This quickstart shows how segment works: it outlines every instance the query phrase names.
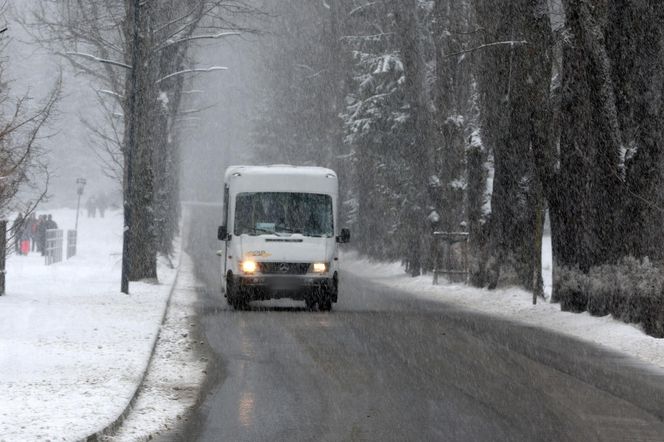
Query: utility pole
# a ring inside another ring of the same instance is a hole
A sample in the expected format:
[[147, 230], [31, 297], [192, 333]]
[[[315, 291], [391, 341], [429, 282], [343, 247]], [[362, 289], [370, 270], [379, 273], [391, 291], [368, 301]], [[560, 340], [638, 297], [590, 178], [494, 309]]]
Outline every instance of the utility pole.
[[137, 104], [138, 86], [138, 71], [140, 63], [139, 57], [140, 41], [140, 0], [133, 0], [131, 4], [131, 13], [133, 36], [131, 47], [132, 55], [131, 53], [132, 64], [130, 74], [130, 86], [128, 107], [129, 117], [127, 120], [128, 124], [128, 140], [125, 155], [125, 166], [124, 211], [123, 254], [122, 260], [121, 293], [129, 294], [129, 271], [131, 267], [130, 253], [130, 245], [131, 239], [130, 232], [130, 228], [132, 221], [132, 181], [133, 175], [132, 171], [133, 153], [136, 147]]

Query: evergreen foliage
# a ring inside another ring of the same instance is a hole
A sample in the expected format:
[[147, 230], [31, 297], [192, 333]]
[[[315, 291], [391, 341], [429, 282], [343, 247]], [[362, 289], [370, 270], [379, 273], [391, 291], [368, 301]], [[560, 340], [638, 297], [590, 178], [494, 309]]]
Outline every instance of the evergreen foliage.
[[[545, 211], [550, 215], [554, 262], [554, 299], [565, 299], [565, 307], [603, 310], [609, 296], [595, 284], [571, 285], [564, 275], [592, 275], [631, 257], [661, 260], [662, 195], [664, 87], [662, 8], [641, 0], [619, 2], [524, 0], [504, 1], [342, 0], [308, 3], [301, 0], [285, 0], [274, 11], [280, 18], [285, 45], [268, 38], [261, 44], [264, 52], [272, 55], [261, 75], [274, 98], [256, 112], [256, 122], [263, 135], [255, 138], [261, 149], [255, 160], [333, 166], [346, 175], [344, 217], [356, 233], [358, 250], [376, 259], [400, 259], [412, 275], [431, 269], [431, 230], [470, 231], [470, 280], [478, 286], [518, 285], [542, 294], [541, 247]], [[327, 103], [344, 103], [335, 115]], [[336, 130], [332, 144], [322, 128]], [[307, 76], [293, 66], [306, 66]], [[648, 292], [634, 285], [634, 293]], [[659, 299], [644, 293], [643, 299]]]

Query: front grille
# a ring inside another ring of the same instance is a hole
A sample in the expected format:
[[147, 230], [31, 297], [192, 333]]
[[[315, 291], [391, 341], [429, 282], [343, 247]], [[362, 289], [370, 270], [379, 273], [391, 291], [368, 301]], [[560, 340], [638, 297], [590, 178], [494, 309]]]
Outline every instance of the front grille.
[[299, 275], [307, 274], [309, 269], [310, 265], [309, 263], [297, 263], [275, 262], [264, 262], [260, 263], [260, 273], [267, 274]]

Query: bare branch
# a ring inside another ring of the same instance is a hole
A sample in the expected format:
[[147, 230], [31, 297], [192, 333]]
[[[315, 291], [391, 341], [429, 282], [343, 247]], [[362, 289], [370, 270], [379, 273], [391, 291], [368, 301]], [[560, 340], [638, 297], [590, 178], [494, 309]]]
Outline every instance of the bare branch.
[[348, 14], [350, 16], [352, 16], [359, 12], [365, 10], [363, 9], [369, 8], [374, 6], [379, 2], [370, 2], [370, 3], [363, 5], [361, 5], [351, 10]]
[[233, 36], [238, 36], [243, 35], [239, 32], [220, 32], [222, 33], [213, 34], [192, 36], [176, 40], [172, 40], [168, 41], [164, 44], [153, 51], [157, 52], [169, 47], [180, 44], [196, 40], [207, 39], [218, 39]]
[[125, 98], [124, 97], [122, 94], [112, 91], [104, 89], [101, 89], [96, 91], [100, 94], [108, 95], [121, 99]]
[[158, 84], [168, 79], [178, 76], [190, 73], [205, 73], [217, 71], [223, 71], [228, 70], [228, 67], [214, 66], [209, 68], [203, 68], [189, 69], [180, 71], [167, 75], [156, 81], [157, 85]]
[[449, 54], [444, 55], [444, 58], [448, 58], [468, 53], [474, 52], [480, 50], [497, 46], [510, 45], [508, 46], [527, 45], [529, 41], [521, 40], [519, 41], [504, 41], [489, 43], [465, 50]]
[[83, 57], [97, 62], [125, 68], [126, 69], [132, 69], [132, 66], [128, 65], [124, 63], [111, 60], [103, 59], [89, 54], [78, 52], [66, 52], [63, 54], [67, 55]]

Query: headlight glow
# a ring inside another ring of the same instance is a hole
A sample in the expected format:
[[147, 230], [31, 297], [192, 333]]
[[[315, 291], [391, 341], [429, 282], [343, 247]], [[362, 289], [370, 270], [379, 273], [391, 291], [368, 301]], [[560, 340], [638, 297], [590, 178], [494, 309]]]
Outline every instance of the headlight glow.
[[325, 273], [327, 270], [327, 265], [324, 263], [314, 263], [313, 266], [313, 272], [316, 273]]
[[255, 261], [247, 260], [241, 263], [242, 272], [252, 274], [250, 273], [255, 273], [257, 269], [257, 264]]

